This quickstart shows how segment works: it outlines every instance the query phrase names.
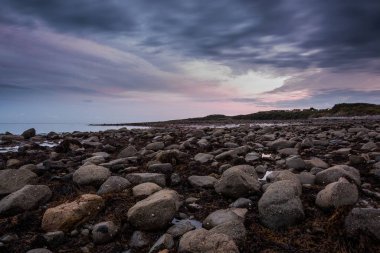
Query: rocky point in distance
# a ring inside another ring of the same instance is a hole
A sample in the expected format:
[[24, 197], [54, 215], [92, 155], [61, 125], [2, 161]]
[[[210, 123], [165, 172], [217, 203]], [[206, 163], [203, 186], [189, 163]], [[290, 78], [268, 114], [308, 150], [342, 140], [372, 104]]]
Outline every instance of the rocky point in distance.
[[[330, 252], [380, 252], [380, 120], [376, 118], [323, 120], [283, 121], [287, 124], [264, 126], [245, 124], [232, 128], [215, 128], [205, 127], [200, 129], [169, 124], [161, 128], [108, 130], [101, 132], [51, 133], [39, 136], [32, 128], [20, 135], [0, 134], [0, 147], [15, 145], [20, 146], [17, 152], [0, 153], [0, 252], [121, 252]], [[55, 143], [55, 147], [40, 146], [43, 141]]]

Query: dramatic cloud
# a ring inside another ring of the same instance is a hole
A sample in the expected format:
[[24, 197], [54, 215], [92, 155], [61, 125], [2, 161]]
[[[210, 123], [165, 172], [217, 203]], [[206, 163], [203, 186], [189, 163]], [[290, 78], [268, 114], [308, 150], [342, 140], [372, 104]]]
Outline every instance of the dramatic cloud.
[[[31, 101], [36, 98], [41, 101], [54, 97], [79, 101], [79, 106], [102, 106], [113, 103], [142, 108], [141, 114], [160, 103], [163, 110], [171, 108], [174, 112], [162, 117], [186, 117], [191, 114], [250, 112], [262, 108], [321, 107], [330, 106], [338, 102], [379, 101], [380, 83], [380, 0], [333, 0], [329, 1], [311, 0], [221, 0], [213, 2], [176, 0], [108, 0], [0, 0], [0, 106], [21, 105], [22, 101]], [[177, 111], [166, 105], [177, 103]], [[189, 105], [199, 109], [187, 111]], [[143, 118], [149, 119], [153, 115], [147, 114]]]

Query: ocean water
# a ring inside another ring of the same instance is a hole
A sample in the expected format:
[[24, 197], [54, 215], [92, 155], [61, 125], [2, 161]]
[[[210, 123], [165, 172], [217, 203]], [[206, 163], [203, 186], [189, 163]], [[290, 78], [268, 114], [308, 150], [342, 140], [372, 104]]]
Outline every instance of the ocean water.
[[8, 131], [13, 134], [20, 134], [24, 131], [30, 128], [35, 128], [38, 135], [39, 134], [44, 134], [48, 133], [52, 131], [57, 133], [68, 132], [79, 131], [86, 132], [84, 131], [93, 132], [102, 131], [110, 129], [119, 129], [125, 127], [128, 129], [133, 129], [138, 128], [140, 129], [148, 127], [130, 126], [91, 126], [87, 124], [82, 123], [73, 123], [69, 124], [61, 123], [0, 123], [0, 133], [4, 133]]

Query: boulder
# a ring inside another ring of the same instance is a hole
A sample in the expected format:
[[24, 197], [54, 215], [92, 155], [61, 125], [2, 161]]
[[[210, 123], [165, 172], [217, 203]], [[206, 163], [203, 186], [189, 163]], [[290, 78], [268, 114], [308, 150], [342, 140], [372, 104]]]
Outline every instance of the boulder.
[[303, 159], [302, 159], [298, 156], [292, 156], [286, 159], [286, 164], [288, 168], [292, 168], [298, 170], [303, 169], [307, 166], [306, 165]]
[[148, 166], [148, 171], [156, 173], [171, 174], [173, 171], [173, 166], [169, 163], [155, 163], [157, 164], [152, 164]]
[[100, 187], [97, 193], [98, 194], [105, 194], [112, 193], [121, 192], [130, 187], [131, 185], [131, 183], [126, 179], [122, 177], [118, 176], [110, 176]]
[[0, 195], [3, 195], [11, 193], [16, 191], [22, 188], [26, 185], [30, 184], [36, 181], [37, 177], [37, 175], [29, 170], [21, 168], [22, 169], [10, 169], [0, 170]]
[[202, 228], [190, 231], [183, 235], [180, 240], [178, 250], [179, 253], [213, 253], [220, 252], [237, 253], [239, 252], [238, 248], [232, 239], [228, 236], [224, 234], [220, 234], [211, 232]]
[[81, 185], [88, 185], [99, 186], [103, 183], [111, 176], [111, 172], [106, 168], [101, 166], [93, 165], [84, 165], [86, 166], [82, 166], [73, 173], [73, 181], [78, 184]]
[[344, 178], [340, 178], [338, 182], [334, 182], [329, 184], [321, 191], [317, 194], [316, 201], [316, 205], [322, 208], [335, 208], [346, 205], [352, 205], [356, 203], [358, 199], [358, 191], [356, 185], [350, 183]]
[[232, 222], [227, 222], [216, 226], [209, 230], [210, 232], [218, 234], [224, 234], [230, 237], [238, 245], [242, 245], [246, 239], [246, 235], [247, 233], [244, 225], [243, 222], [235, 221], [230, 221]]
[[128, 211], [127, 215], [128, 217], [128, 221], [136, 228], [143, 230], [158, 230], [167, 227], [171, 221], [174, 217], [180, 206], [180, 197], [176, 191], [170, 190], [161, 190], [151, 195], [147, 198], [138, 202], [132, 207]]
[[162, 142], [155, 142], [148, 144], [145, 148], [148, 150], [159, 151], [157, 150], [162, 150], [165, 146], [166, 145]]
[[134, 231], [131, 237], [129, 244], [130, 247], [135, 248], [141, 248], [145, 247], [150, 244], [150, 240], [147, 234], [143, 232], [139, 231]]
[[269, 186], [260, 199], [258, 205], [259, 212], [260, 218], [263, 224], [268, 227], [274, 229], [290, 226], [297, 223], [304, 218], [304, 212], [303, 208], [302, 203], [299, 197], [299, 191], [297, 187], [293, 181], [287, 180], [281, 180], [273, 183]]
[[268, 143], [268, 146], [274, 149], [278, 150], [286, 148], [292, 148], [294, 147], [296, 143], [292, 141], [287, 140], [283, 138], [280, 138], [276, 140]]
[[36, 134], [36, 130], [33, 128], [31, 128], [26, 130], [21, 134], [24, 138], [25, 139], [29, 139], [35, 136]]
[[319, 168], [326, 169], [328, 168], [328, 164], [321, 159], [319, 158], [312, 158], [309, 160], [305, 160], [306, 166], [308, 168], [318, 167]]
[[380, 241], [380, 209], [370, 208], [353, 208], [346, 218], [345, 221], [345, 229], [348, 235], [352, 237], [356, 237], [365, 234], [374, 238], [375, 240]]
[[77, 226], [96, 216], [100, 210], [104, 207], [104, 200], [100, 196], [92, 194], [84, 194], [78, 199], [72, 202], [66, 203], [60, 205], [46, 210], [43, 216], [42, 223], [42, 229], [46, 231], [56, 231], [60, 230], [65, 231], [69, 231], [76, 226]]
[[276, 171], [270, 172], [272, 173], [267, 176], [267, 181], [271, 183], [280, 181], [284, 180], [288, 180], [292, 182], [293, 182], [294, 186], [297, 190], [299, 196], [300, 195], [302, 194], [302, 187], [301, 182], [298, 176], [298, 175], [295, 174], [287, 170], [283, 170], [285, 171]]
[[247, 210], [248, 209], [236, 208], [231, 208], [227, 209], [223, 209], [215, 211], [207, 216], [205, 220], [203, 222], [203, 227], [207, 229], [210, 229], [221, 224], [229, 222], [244, 222], [244, 217]]
[[207, 163], [213, 160], [214, 158], [214, 156], [210, 154], [201, 153], [197, 153], [199, 154], [195, 155], [194, 160], [199, 162], [203, 164], [206, 163]]
[[336, 165], [332, 167], [331, 167], [316, 174], [316, 184], [322, 185], [326, 185], [339, 180], [339, 178], [344, 177], [349, 180], [353, 181], [356, 185], [360, 185], [361, 182], [360, 175], [359, 171], [353, 167], [345, 165]]
[[138, 197], [146, 197], [158, 191], [162, 190], [162, 188], [158, 185], [154, 183], [148, 182], [146, 182], [138, 185], [132, 188], [133, 196]]
[[131, 174], [127, 174], [126, 177], [132, 184], [133, 185], [137, 185], [142, 183], [149, 182], [155, 183], [162, 187], [165, 187], [166, 183], [166, 178], [164, 174], [156, 173], [129, 173]]
[[247, 165], [239, 165], [230, 168], [224, 171], [220, 179], [215, 183], [214, 187], [217, 193], [233, 198], [237, 198], [252, 194], [260, 190], [260, 184], [254, 167]]
[[188, 179], [189, 183], [194, 187], [205, 188], [213, 188], [215, 183], [217, 180], [216, 178], [209, 176], [190, 176]]
[[27, 185], [19, 190], [14, 192], [3, 198], [0, 202], [0, 215], [7, 214], [13, 214], [21, 212], [35, 208], [42, 204], [46, 203], [51, 197], [52, 193], [48, 186], [42, 185]]
[[131, 145], [125, 148], [121, 151], [119, 152], [118, 157], [119, 158], [124, 158], [131, 157], [135, 156], [138, 152], [134, 146]]

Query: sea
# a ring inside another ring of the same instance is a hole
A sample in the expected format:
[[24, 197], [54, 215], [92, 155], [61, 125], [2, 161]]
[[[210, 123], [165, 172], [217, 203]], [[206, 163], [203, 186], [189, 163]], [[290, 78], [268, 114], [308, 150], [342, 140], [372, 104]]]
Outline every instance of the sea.
[[37, 134], [46, 134], [50, 132], [54, 132], [59, 133], [79, 131], [84, 132], [94, 132], [103, 131], [111, 129], [119, 129], [125, 127], [128, 129], [136, 129], [136, 128], [140, 129], [147, 128], [142, 126], [93, 126], [88, 124], [82, 123], [0, 123], [0, 134], [2, 133], [9, 132], [13, 134], [20, 134], [26, 130], [31, 128], [35, 128]]

